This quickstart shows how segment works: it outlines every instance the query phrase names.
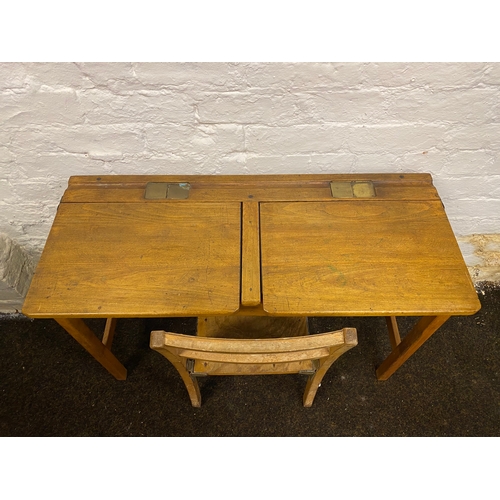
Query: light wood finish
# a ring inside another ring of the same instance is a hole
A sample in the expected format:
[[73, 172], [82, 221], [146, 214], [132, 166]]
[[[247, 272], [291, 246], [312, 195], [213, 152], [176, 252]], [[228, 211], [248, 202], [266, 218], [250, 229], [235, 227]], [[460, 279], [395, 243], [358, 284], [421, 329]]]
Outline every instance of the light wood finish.
[[106, 321], [102, 342], [107, 348], [111, 350], [111, 348], [115, 332], [116, 325], [117, 319], [115, 318], [108, 318]]
[[394, 348], [391, 353], [386, 359], [378, 368], [376, 372], [378, 380], [386, 380], [412, 355], [419, 349], [424, 342], [430, 338], [433, 333], [449, 319], [449, 316], [433, 316], [429, 317], [424, 317], [420, 319], [410, 333], [406, 335], [399, 345]]
[[199, 386], [196, 379], [189, 371], [187, 365], [188, 359], [180, 356], [173, 350], [159, 346], [160, 338], [151, 336], [151, 340], [150, 344], [151, 348], [160, 352], [165, 358], [169, 360], [179, 373], [185, 385], [193, 407], [201, 407], [201, 395]]
[[394, 185], [398, 187], [402, 185], [432, 186], [432, 176], [427, 173], [407, 174], [387, 173], [351, 174], [328, 173], [326, 174], [305, 174], [243, 175], [115, 175], [89, 176], [71, 176], [68, 181], [69, 188], [77, 188], [85, 186], [103, 185], [107, 186], [120, 185], [140, 185], [144, 186], [149, 182], [165, 182], [169, 183], [194, 182], [203, 183], [212, 186], [218, 186], [222, 184], [236, 184], [243, 185], [274, 182], [279, 183], [294, 183], [300, 187], [309, 182], [338, 181], [355, 181], [364, 180], [373, 181], [385, 185]]
[[[234, 374], [242, 375], [298, 373], [304, 365], [299, 364], [304, 361], [311, 361], [306, 367], [314, 369], [317, 363], [318, 369], [309, 377], [303, 399], [304, 406], [308, 407], [312, 405], [317, 389], [326, 371], [339, 356], [357, 344], [356, 330], [347, 328], [336, 332], [287, 338], [258, 339], [221, 339], [214, 337], [189, 336], [159, 331], [152, 331], [150, 344], [151, 348], [159, 352], [172, 361], [184, 380], [193, 406], [201, 406], [201, 398], [192, 387], [198, 387], [195, 380], [196, 368], [190, 373], [187, 368], [186, 359], [201, 361], [202, 373], [207, 375]], [[221, 370], [221, 366], [226, 364], [232, 368], [236, 367], [234, 372]]]
[[[207, 330], [250, 332], [247, 317], [259, 318], [261, 331], [272, 331], [278, 323], [265, 323], [275, 317], [294, 317], [305, 320], [305, 316], [386, 316], [393, 351], [378, 371], [379, 378], [388, 377], [424, 342], [449, 315], [475, 314], [481, 306], [430, 174], [323, 174], [315, 175], [223, 176], [71, 176], [24, 305], [22, 313], [35, 318], [55, 318], [113, 373], [116, 359], [101, 352], [110, 352], [115, 320], [109, 319], [102, 342], [81, 322], [81, 318], [192, 316], [211, 318]], [[189, 183], [188, 199], [145, 200], [145, 192], [148, 182]], [[375, 197], [350, 199], [332, 198], [330, 182], [372, 182]], [[396, 321], [396, 316], [425, 316], [401, 342]], [[302, 332], [303, 323], [281, 323], [282, 330]], [[224, 317], [241, 318], [239, 323]], [[196, 386], [190, 389], [196, 399]]]
[[216, 337], [221, 338], [244, 339], [276, 338], [309, 335], [308, 322], [306, 317], [289, 317], [255, 316], [234, 315], [230, 316], [222, 316], [198, 317], [197, 335], [201, 337]]
[[189, 183], [191, 187], [188, 200], [175, 200], [179, 203], [194, 201], [210, 202], [233, 201], [282, 201], [315, 200], [333, 201], [330, 186], [330, 181], [373, 181], [377, 194], [377, 200], [392, 199], [439, 200], [439, 196], [433, 185], [431, 176], [427, 174], [332, 174], [312, 175], [206, 176], [78, 176], [70, 178], [68, 187], [62, 199], [63, 203], [76, 202], [94, 203], [105, 202], [140, 203], [169, 203], [174, 200], [145, 200], [144, 195], [147, 182], [166, 183]]
[[31, 317], [135, 317], [196, 316], [202, 314], [230, 314], [240, 307], [240, 237], [241, 207], [239, 203], [211, 203], [209, 210], [206, 205], [197, 203], [179, 204], [63, 203], [59, 209], [23, 307], [23, 313]]
[[243, 202], [242, 219], [242, 250], [241, 273], [241, 306], [258, 306], [261, 302], [260, 269], [260, 240], [259, 217], [259, 204], [256, 202]]
[[[293, 337], [309, 335], [307, 317], [280, 317], [248, 315], [239, 315], [203, 317], [198, 318], [197, 336], [202, 337], [209, 337], [237, 339], [252, 339]], [[248, 374], [248, 368], [244, 365], [194, 360], [194, 371], [199, 373], [209, 370], [212, 375], [240, 375]], [[285, 373], [312, 372], [315, 368], [314, 364], [310, 359], [300, 361], [284, 363], [282, 367]], [[270, 369], [269, 364], [256, 364], [252, 366], [253, 374], [268, 373]], [[251, 311], [256, 308], [246, 308]]]
[[344, 329], [344, 341], [342, 345], [338, 346], [338, 349], [331, 349], [331, 355], [319, 360], [319, 365], [315, 373], [309, 377], [304, 393], [303, 400], [303, 405], [308, 408], [312, 405], [314, 398], [323, 378], [327, 371], [338, 358], [357, 344], [357, 335], [355, 329]]
[[393, 349], [399, 345], [401, 341], [398, 324], [397, 323], [397, 318], [393, 316], [387, 316], [386, 319], [391, 345]]
[[56, 318], [56, 321], [106, 369], [118, 380], [126, 380], [127, 371], [124, 367], [111, 352], [96, 336], [81, 319], [69, 318]]
[[366, 201], [348, 200], [335, 202], [261, 203], [261, 240], [263, 307], [268, 313], [277, 315], [392, 316], [402, 315], [471, 314], [480, 308], [475, 290], [441, 203], [435, 201]]
[[[251, 365], [239, 363], [210, 361], [198, 359], [194, 361], [194, 376], [213, 375], [225, 376], [254, 375], [283, 374], [298, 373], [306, 375], [313, 373], [317, 370], [317, 362], [313, 360], [309, 359], [282, 362], [278, 364], [274, 363], [255, 363]], [[328, 354], [327, 350], [322, 350], [321, 353]]]

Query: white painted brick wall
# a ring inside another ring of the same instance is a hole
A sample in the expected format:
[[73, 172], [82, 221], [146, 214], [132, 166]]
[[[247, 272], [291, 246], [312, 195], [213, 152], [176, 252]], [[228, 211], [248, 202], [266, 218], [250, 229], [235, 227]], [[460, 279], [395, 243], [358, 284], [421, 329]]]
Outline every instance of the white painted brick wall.
[[0, 231], [19, 243], [36, 260], [42, 249], [60, 199], [70, 175], [127, 174], [244, 174], [354, 172], [431, 172], [474, 276], [500, 280], [500, 275], [481, 269], [496, 259], [486, 260], [475, 235], [500, 234], [500, 63], [74, 63], [0, 63]]

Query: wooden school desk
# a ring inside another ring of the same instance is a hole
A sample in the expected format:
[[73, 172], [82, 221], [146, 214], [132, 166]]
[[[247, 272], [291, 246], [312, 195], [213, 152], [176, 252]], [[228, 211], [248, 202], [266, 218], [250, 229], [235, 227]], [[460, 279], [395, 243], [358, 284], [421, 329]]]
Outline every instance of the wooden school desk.
[[[382, 174], [374, 175], [180, 176], [73, 176], [63, 196], [24, 305], [23, 314], [33, 318], [53, 318], [117, 379], [126, 379], [126, 369], [110, 351], [117, 317], [200, 317], [230, 323], [240, 317], [283, 318], [281, 325], [302, 325], [308, 316], [386, 316], [392, 351], [375, 372], [380, 380], [389, 378], [450, 316], [475, 314], [481, 307], [439, 196], [428, 174]], [[415, 327], [401, 340], [396, 321], [397, 316], [418, 316]], [[102, 341], [85, 325], [84, 318], [108, 318]]]

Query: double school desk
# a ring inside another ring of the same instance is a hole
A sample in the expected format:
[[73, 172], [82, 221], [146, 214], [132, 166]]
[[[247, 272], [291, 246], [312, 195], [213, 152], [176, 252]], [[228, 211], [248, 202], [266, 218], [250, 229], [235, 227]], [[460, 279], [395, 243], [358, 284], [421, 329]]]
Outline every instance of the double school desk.
[[[110, 350], [117, 317], [195, 317], [237, 322], [241, 317], [275, 321], [278, 329], [293, 328], [294, 320], [305, 321], [308, 316], [385, 316], [392, 350], [376, 369], [377, 379], [386, 380], [451, 316], [475, 314], [481, 306], [439, 196], [429, 174], [214, 176], [72, 176], [64, 193], [22, 310], [31, 318], [53, 318], [117, 379], [126, 379], [126, 369]], [[85, 318], [107, 318], [104, 336], [98, 336], [84, 323]], [[399, 316], [418, 317], [412, 330], [402, 337], [396, 324]]]

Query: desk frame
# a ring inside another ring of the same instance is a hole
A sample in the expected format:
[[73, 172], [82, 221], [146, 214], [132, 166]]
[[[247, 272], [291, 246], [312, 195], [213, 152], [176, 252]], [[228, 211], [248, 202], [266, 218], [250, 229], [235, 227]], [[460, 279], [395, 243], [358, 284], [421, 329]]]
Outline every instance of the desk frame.
[[[273, 314], [263, 308], [262, 297], [266, 293], [262, 286], [262, 257], [261, 250], [260, 203], [310, 201], [332, 202], [331, 181], [347, 183], [362, 182], [373, 183], [377, 201], [392, 200], [430, 200], [429, 203], [441, 202], [429, 174], [415, 174], [339, 175], [242, 176], [110, 176], [94, 177], [86, 176], [72, 177], [60, 203], [144, 203], [241, 202], [241, 264], [239, 309], [228, 315], [268, 316]], [[378, 380], [386, 380], [411, 356], [452, 316], [474, 314], [481, 307], [460, 252], [454, 253], [458, 263], [457, 273], [465, 284], [460, 289], [460, 305], [446, 309], [438, 305], [435, 310], [427, 309], [418, 315], [413, 307], [407, 311], [371, 311], [366, 309], [352, 310], [338, 314], [333, 310], [318, 311], [321, 316], [386, 316], [392, 351], [376, 370]], [[53, 318], [106, 369], [118, 380], [126, 380], [127, 370], [112, 353], [111, 349], [117, 318], [139, 316], [126, 311], [111, 316], [104, 303], [102, 311], [84, 313], [76, 308], [67, 314], [52, 310], [50, 301], [42, 299], [37, 281], [49, 279], [36, 275], [23, 309], [25, 315], [35, 318]], [[145, 189], [149, 182], [162, 183], [188, 183], [191, 188], [188, 199], [170, 200], [145, 200]], [[421, 316], [412, 330], [401, 340], [396, 316]], [[85, 323], [84, 318], [107, 318], [102, 341]], [[161, 311], [146, 311], [140, 317], [184, 316], [179, 311], [166, 309]], [[440, 219], [447, 222], [443, 207]], [[205, 309], [195, 316], [208, 315]], [[207, 312], [217, 316], [221, 311]], [[308, 316], [319, 315], [317, 310]], [[359, 199], [359, 203], [373, 202]], [[50, 252], [50, 244], [43, 252]], [[289, 316], [298, 315], [292, 311]], [[458, 248], [453, 236], [453, 244]]]

